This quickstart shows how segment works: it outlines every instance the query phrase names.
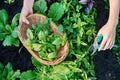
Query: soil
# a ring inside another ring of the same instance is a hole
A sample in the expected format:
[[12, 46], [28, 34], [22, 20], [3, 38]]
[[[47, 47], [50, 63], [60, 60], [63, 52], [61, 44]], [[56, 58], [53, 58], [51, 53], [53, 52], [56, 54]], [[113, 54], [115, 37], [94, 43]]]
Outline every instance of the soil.
[[[111, 50], [105, 50], [107, 51], [102, 51], [97, 53], [95, 56], [93, 62], [94, 60], [95, 68], [95, 72], [97, 79], [98, 80], [120, 80], [120, 66], [117, 61], [117, 59], [113, 51]], [[0, 62], [1, 62], [5, 65], [9, 62], [11, 62], [13, 66], [14, 71], [15, 70], [20, 69], [21, 71], [21, 72], [31, 69], [33, 69], [33, 66], [31, 62], [31, 56], [28, 52], [22, 45], [22, 43], [20, 47], [6, 47], [2, 46], [2, 42], [0, 42]], [[98, 31], [106, 22], [108, 18], [108, 10], [105, 10], [105, 2], [104, 4], [103, 0], [95, 0], [96, 4], [97, 4], [96, 9], [97, 7], [97, 16], [95, 20], [96, 24], [96, 30]], [[7, 11], [10, 16], [9, 20], [11, 20], [13, 16], [17, 13], [21, 11], [22, 6], [23, 2], [23, 0], [15, 0], [15, 1], [12, 5], [8, 5], [4, 3], [4, 0], [0, 0], [0, 9], [6, 9]], [[55, 0], [53, 0], [54, 3]], [[49, 5], [51, 3], [50, 1]], [[20, 48], [23, 47], [22, 49]], [[19, 51], [20, 49], [20, 53]]]

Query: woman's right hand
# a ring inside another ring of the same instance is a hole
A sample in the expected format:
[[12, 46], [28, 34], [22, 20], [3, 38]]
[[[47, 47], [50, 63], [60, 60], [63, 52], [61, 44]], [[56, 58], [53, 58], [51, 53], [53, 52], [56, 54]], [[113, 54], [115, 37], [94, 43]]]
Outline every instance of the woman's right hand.
[[23, 6], [22, 10], [21, 11], [19, 22], [19, 26], [20, 25], [24, 22], [24, 23], [29, 24], [29, 22], [26, 17], [31, 14], [33, 14], [33, 10], [32, 7], [27, 6]]

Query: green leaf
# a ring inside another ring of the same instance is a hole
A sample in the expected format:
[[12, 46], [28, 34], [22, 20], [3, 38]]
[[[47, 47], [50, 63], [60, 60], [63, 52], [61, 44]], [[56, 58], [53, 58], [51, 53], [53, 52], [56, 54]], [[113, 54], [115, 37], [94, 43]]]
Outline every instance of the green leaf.
[[13, 70], [9, 72], [7, 78], [9, 80], [15, 80], [20, 77], [20, 70], [14, 71]]
[[5, 31], [5, 27], [3, 23], [1, 21], [0, 24], [0, 32], [1, 32]]
[[54, 74], [49, 77], [51, 80], [57, 79], [55, 80], [69, 80], [67, 79], [66, 79], [66, 75], [58, 74]]
[[41, 52], [38, 53], [41, 58], [44, 59], [49, 60], [47, 59], [48, 55], [47, 53], [41, 51]]
[[36, 13], [44, 14], [46, 12], [47, 8], [46, 0], [39, 0], [34, 3], [33, 8], [38, 12]]
[[33, 50], [38, 51], [40, 51], [41, 47], [41, 45], [36, 43], [33, 43], [32, 46], [33, 46]]
[[35, 30], [37, 28], [35, 24], [32, 24], [32, 29]]
[[88, 46], [86, 45], [88, 44], [82, 41], [80, 41], [80, 44], [84, 46]]
[[39, 40], [43, 40], [45, 37], [45, 33], [42, 31], [41, 30], [38, 34], [38, 36]]
[[5, 78], [7, 78], [9, 72], [12, 71], [12, 65], [9, 63], [8, 63], [3, 70], [2, 76]]
[[32, 41], [30, 39], [26, 39], [28, 40], [25, 40], [25, 43], [31, 48], [29, 49], [33, 49]]
[[61, 37], [56, 37], [54, 41], [53, 40], [52, 44], [57, 45], [63, 44], [62, 43], [63, 41]]
[[32, 63], [37, 69], [41, 69], [41, 65], [42, 66], [44, 65], [42, 64], [37, 60], [33, 57], [31, 57], [32, 61]]
[[4, 0], [5, 3], [10, 5], [10, 4], [14, 3], [15, 0]]
[[12, 70], [12, 65], [13, 64], [9, 63], [4, 67], [8, 70], [8, 72]]
[[56, 57], [56, 53], [54, 52], [50, 53], [48, 55], [49, 60], [50, 59], [52, 59]]
[[13, 38], [13, 44], [11, 44], [17, 47], [21, 46], [20, 45], [20, 42], [18, 38]]
[[28, 28], [26, 33], [27, 37], [28, 38], [32, 40], [33, 39], [33, 35], [32, 30]]
[[27, 71], [22, 73], [21, 76], [20, 80], [35, 80], [36, 76], [36, 72], [31, 70], [29, 70]]
[[67, 67], [63, 65], [58, 65], [54, 67], [54, 73], [58, 74], [56, 73], [60, 74], [65, 75], [69, 73], [70, 73], [70, 69]]
[[0, 23], [1, 21], [4, 25], [7, 24], [8, 20], [8, 14], [6, 10], [2, 9], [1, 11], [0, 9]]
[[0, 33], [0, 40], [4, 40], [7, 35], [5, 34], [7, 33]]
[[18, 22], [20, 15], [20, 13], [18, 13], [13, 17], [11, 25], [13, 28], [17, 26], [18, 26]]
[[10, 35], [8, 36], [6, 36], [4, 41], [3, 42], [3, 46], [10, 46], [15, 45], [13, 46], [19, 47], [19, 43], [20, 45], [19, 40], [18, 38], [14, 38]]
[[52, 18], [54, 20], [52, 21], [57, 21], [62, 17], [64, 13], [64, 9], [62, 5], [61, 4], [56, 2], [57, 3], [53, 3], [50, 7], [50, 10], [48, 12], [48, 17]]
[[0, 72], [4, 67], [4, 66], [0, 61]]
[[63, 26], [61, 25], [58, 26], [58, 31], [61, 32], [63, 32]]
[[4, 41], [3, 42], [3, 46], [12, 46], [13, 38], [10, 36], [6, 36]]
[[15, 27], [13, 31], [12, 30], [12, 34], [13, 38], [17, 38], [18, 36], [18, 27]]
[[0, 62], [0, 79], [3, 80], [15, 80], [20, 77], [20, 70], [15, 71], [12, 69], [12, 65], [13, 64], [9, 63], [4, 67]]
[[11, 26], [8, 24], [5, 26], [5, 28], [8, 32], [12, 32], [13, 31]]

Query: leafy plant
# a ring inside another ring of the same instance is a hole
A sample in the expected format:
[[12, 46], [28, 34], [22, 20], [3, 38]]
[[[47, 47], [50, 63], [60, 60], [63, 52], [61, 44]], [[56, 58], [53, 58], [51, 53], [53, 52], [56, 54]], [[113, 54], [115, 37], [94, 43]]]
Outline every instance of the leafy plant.
[[[44, 80], [44, 79], [48, 79], [55, 80], [55, 79], [60, 80], [96, 80], [95, 76], [94, 67], [92, 60], [92, 57], [88, 56], [90, 55], [87, 51], [88, 48], [91, 43], [93, 43], [94, 38], [96, 34], [95, 28], [95, 24], [94, 20], [96, 16], [96, 11], [97, 10], [93, 9], [90, 11], [92, 12], [87, 15], [83, 12], [81, 12], [83, 7], [79, 2], [78, 0], [62, 0], [59, 4], [60, 5], [61, 5], [60, 11], [63, 8], [64, 10], [64, 14], [63, 12], [60, 19], [59, 17], [59, 21], [55, 19], [53, 15], [54, 15], [61, 13], [56, 11], [59, 11], [54, 9], [58, 9], [56, 7], [58, 4], [54, 3], [52, 5], [56, 5], [51, 8], [50, 6], [51, 12], [48, 9], [48, 14], [52, 15], [50, 16], [49, 17], [53, 16], [52, 17], [52, 19], [55, 21], [57, 21], [58, 29], [64, 33], [65, 33], [69, 41], [69, 53], [67, 57], [64, 61], [57, 65], [53, 66], [48, 66], [41, 64], [33, 58], [32, 57], [32, 62], [34, 65], [36, 70], [39, 75], [40, 78]], [[46, 13], [43, 14], [47, 14], [47, 11]]]
[[53, 21], [57, 21], [62, 17], [64, 13], [64, 9], [62, 5], [63, 4], [61, 4], [57, 2], [56, 2], [51, 5], [49, 11], [48, 9], [48, 13], [45, 13], [47, 11], [47, 7], [46, 2], [45, 0], [39, 0], [37, 1], [36, 1], [33, 7], [37, 12], [38, 13], [46, 15], [44, 14], [46, 14], [47, 17], [52, 18]]
[[30, 70], [26, 71], [25, 70], [22, 74], [21, 72], [20, 80], [40, 80], [40, 78], [38, 79], [36, 79], [36, 74], [37, 72]]
[[108, 11], [109, 7], [109, 0], [104, 0], [105, 4], [106, 2], [105, 9], [107, 9]]
[[17, 33], [18, 28], [17, 25], [18, 27], [18, 22], [17, 22], [19, 19], [20, 14], [19, 13], [14, 16], [10, 25], [8, 22], [8, 17], [9, 17], [6, 11], [7, 10], [2, 9], [1, 11], [0, 9], [0, 40], [3, 41], [3, 45], [6, 46], [12, 46], [13, 45], [17, 47], [19, 46], [19, 41]]
[[27, 38], [26, 42], [28, 46], [30, 46], [31, 49], [38, 52], [39, 56], [43, 59], [52, 61], [53, 60], [56, 58], [58, 58], [58, 56], [56, 54], [59, 50], [61, 46], [63, 46], [66, 40], [66, 38], [61, 36], [60, 34], [52, 34], [54, 33], [50, 32], [50, 29], [49, 22], [46, 21], [46, 23], [40, 23], [37, 25], [33, 24], [32, 27], [32, 29], [27, 29], [27, 34], [26, 32]]
[[44, 14], [45, 13], [47, 9], [47, 5], [45, 0], [39, 0], [35, 2], [33, 8], [38, 12], [36, 13]]
[[15, 71], [12, 69], [12, 65], [9, 63], [5, 66], [4, 67], [2, 63], [0, 63], [0, 80], [15, 80], [20, 77], [20, 71], [19, 70]]
[[4, 0], [5, 3], [9, 4], [9, 5], [14, 3], [15, 0]]
[[56, 2], [57, 3], [55, 3], [50, 6], [50, 10], [48, 12], [48, 17], [52, 18], [54, 20], [52, 21], [57, 21], [61, 18], [64, 13], [64, 9], [62, 5], [61, 4]]
[[43, 80], [45, 79], [56, 80], [56, 79], [59, 80], [66, 80], [73, 79], [74, 80], [79, 78], [75, 75], [77, 74], [80, 74], [81, 76], [81, 70], [78, 68], [76, 63], [74, 62], [76, 61], [65, 61], [60, 64], [54, 66], [50, 66], [44, 65], [40, 63], [33, 57], [32, 58], [32, 63], [35, 65], [37, 73], [36, 78], [37, 79], [39, 80], [39, 78]]

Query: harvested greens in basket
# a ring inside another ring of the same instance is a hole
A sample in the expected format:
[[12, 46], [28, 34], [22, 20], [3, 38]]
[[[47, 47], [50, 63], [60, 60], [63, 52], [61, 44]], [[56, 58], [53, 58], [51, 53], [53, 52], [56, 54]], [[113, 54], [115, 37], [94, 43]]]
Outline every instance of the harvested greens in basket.
[[32, 29], [28, 28], [26, 34], [27, 38], [25, 42], [26, 42], [27, 46], [29, 46], [31, 50], [36, 51], [38, 53], [39, 57], [45, 60], [53, 61], [55, 59], [61, 56], [57, 56], [57, 52], [59, 51], [61, 46], [64, 46], [66, 39], [65, 35], [63, 36], [62, 36], [59, 34], [54, 34], [54, 33], [50, 31], [50, 27], [49, 25], [50, 21], [48, 20], [46, 20], [45, 23], [33, 24], [32, 23], [32, 28], [30, 28]]

